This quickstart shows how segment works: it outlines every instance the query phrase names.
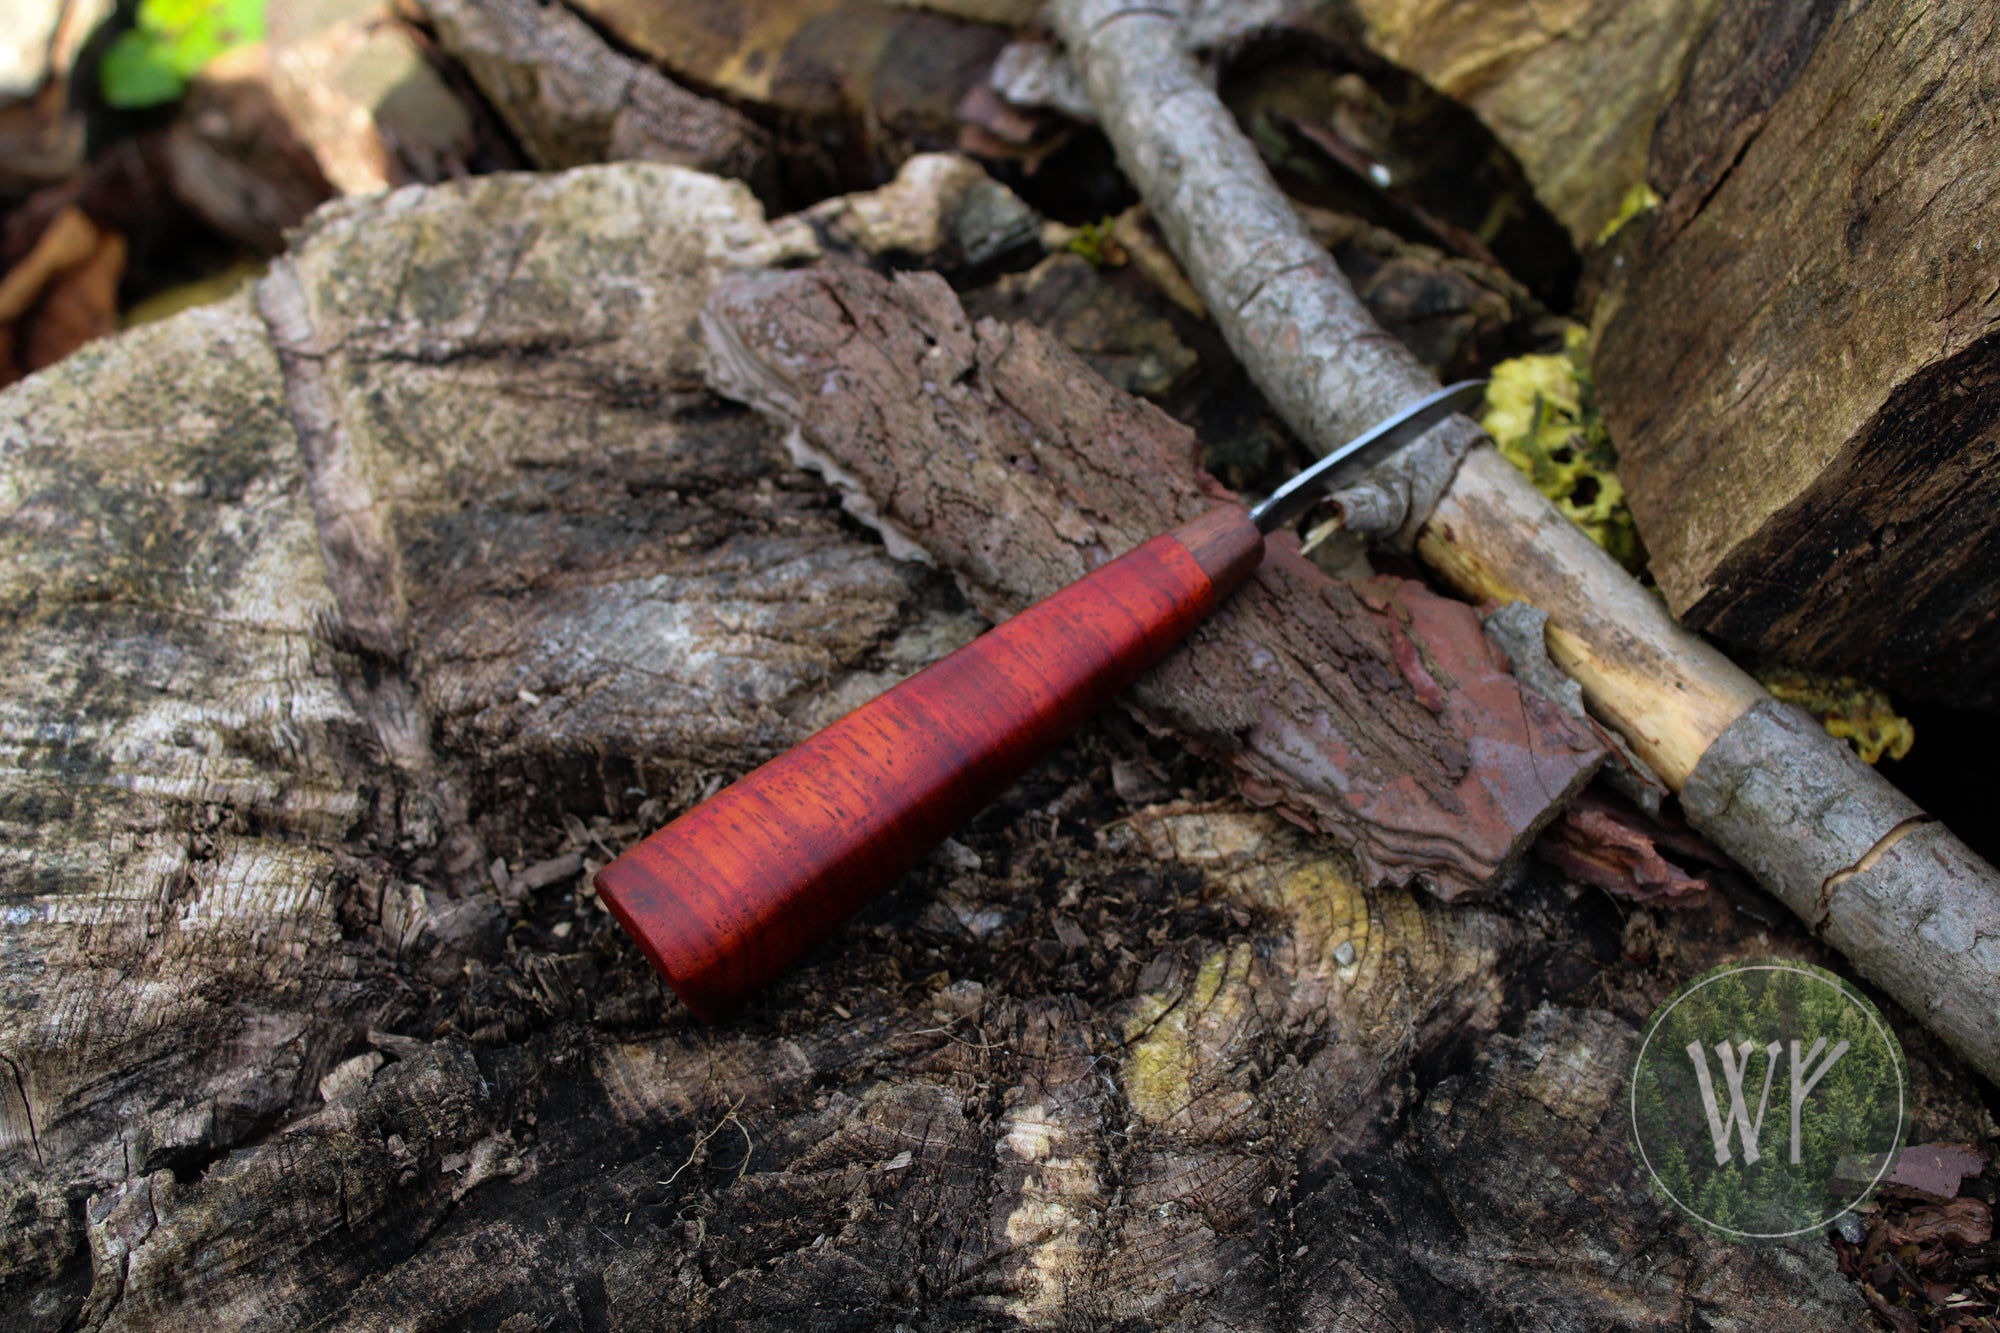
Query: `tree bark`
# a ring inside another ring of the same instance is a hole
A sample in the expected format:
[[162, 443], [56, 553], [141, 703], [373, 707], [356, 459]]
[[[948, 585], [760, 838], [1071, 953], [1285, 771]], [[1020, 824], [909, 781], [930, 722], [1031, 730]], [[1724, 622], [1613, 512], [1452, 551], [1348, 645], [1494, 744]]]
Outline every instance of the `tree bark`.
[[[0, 396], [0, 597], [8, 615], [0, 777], [0, 1322], [23, 1329], [791, 1326], [892, 1319], [920, 1327], [1151, 1323], [1245, 1328], [1512, 1327], [1563, 1309], [1585, 1326], [1851, 1329], [1864, 1308], [1824, 1245], [1729, 1246], [1679, 1227], [1629, 1159], [1617, 1094], [1638, 1021], [1680, 977], [1742, 952], [1815, 951], [1781, 926], [1662, 920], [1657, 970], [1617, 962], [1613, 923], [1531, 872], [1510, 912], [1365, 886], [1342, 857], [1221, 793], [1209, 768], [1106, 718], [738, 1021], [695, 1026], [582, 889], [587, 865], [972, 631], [949, 584], [851, 530], [827, 487], [787, 466], [772, 429], [703, 390], [693, 319], [722, 270], [785, 258], [742, 188], [664, 166], [630, 165], [545, 178], [505, 175], [331, 207], [257, 295], [108, 338]], [[1920, 1136], [1971, 1141], [1978, 1108], [1909, 1031]]]
[[[1115, 391], [1058, 342], [1029, 327], [971, 322], [939, 278], [883, 280], [858, 270], [735, 278], [721, 287], [706, 313], [714, 385], [798, 427], [803, 453], [855, 489], [872, 522], [951, 569], [971, 604], [994, 620], [1017, 612], [1148, 539], [1196, 517], [1227, 494], [1197, 469], [1193, 434], [1157, 410]], [[1130, 692], [1133, 706], [1149, 724], [1230, 765], [1244, 793], [1334, 837], [1354, 854], [1368, 883], [1424, 883], [1448, 899], [1484, 889], [1596, 769], [1604, 749], [1584, 726], [1514, 682], [1468, 608], [1400, 578], [1349, 584], [1327, 578], [1285, 538], [1272, 548], [1257, 576]]]
[[1620, 471], [1661, 587], [1685, 623], [1762, 654], [1965, 707], [2000, 707], [2000, 253], [1990, 226], [2000, 199], [2000, 140], [1991, 123], [2000, 21], [1990, 6], [1953, 2], [1913, 11], [1774, 3], [1741, 7], [1710, 34], [1655, 140], [1652, 173], [1666, 204], [1632, 262], [1596, 359], [1602, 402], [1621, 455]]

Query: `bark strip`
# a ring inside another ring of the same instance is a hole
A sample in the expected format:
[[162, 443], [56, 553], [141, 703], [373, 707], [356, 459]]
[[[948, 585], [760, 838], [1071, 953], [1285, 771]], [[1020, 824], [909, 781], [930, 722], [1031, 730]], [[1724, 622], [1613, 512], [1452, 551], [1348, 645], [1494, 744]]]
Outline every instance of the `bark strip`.
[[[1193, 434], [1157, 410], [1110, 387], [1065, 347], [1031, 327], [969, 322], [945, 283], [929, 274], [886, 281], [858, 268], [740, 276], [727, 280], [705, 311], [715, 385], [797, 427], [805, 455], [870, 498], [870, 518], [951, 570], [981, 613], [998, 620], [1062, 588], [1101, 563], [1206, 511], [1223, 492], [1196, 467]], [[1230, 765], [1244, 793], [1351, 847], [1370, 883], [1424, 882], [1448, 899], [1482, 888], [1595, 770], [1604, 750], [1583, 724], [1513, 681], [1467, 607], [1404, 579], [1330, 580], [1281, 537], [1250, 584], [1132, 690], [1130, 704], [1149, 724]]]

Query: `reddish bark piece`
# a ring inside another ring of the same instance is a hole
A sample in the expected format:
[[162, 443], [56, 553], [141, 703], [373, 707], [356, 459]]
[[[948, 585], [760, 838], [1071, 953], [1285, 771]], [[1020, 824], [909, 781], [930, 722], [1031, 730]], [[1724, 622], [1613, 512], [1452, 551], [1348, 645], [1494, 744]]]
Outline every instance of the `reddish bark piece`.
[[1577, 798], [1536, 844], [1537, 854], [1571, 876], [1631, 902], [1661, 902], [1670, 906], [1695, 906], [1704, 902], [1709, 881], [1689, 873], [1660, 854], [1661, 843], [1685, 852], [1685, 834], [1679, 842], [1638, 811], [1588, 791]]
[[[1196, 466], [1193, 434], [1157, 410], [1110, 388], [1067, 349], [1030, 327], [969, 321], [946, 284], [927, 274], [887, 280], [858, 270], [740, 274], [721, 287], [707, 309], [712, 379], [723, 391], [798, 424], [799, 451], [856, 490], [856, 506], [900, 547], [905, 541], [953, 572], [974, 607], [997, 620], [1073, 581], [1098, 563], [1206, 510], [1221, 489]], [[1348, 845], [1370, 883], [1423, 882], [1447, 899], [1481, 889], [1588, 778], [1604, 751], [1582, 725], [1517, 685], [1483, 635], [1473, 610], [1401, 579], [1356, 586], [1327, 578], [1280, 535], [1245, 589], [1125, 697], [1148, 724], [1231, 766], [1244, 794]]]
[[1982, 1245], [1992, 1238], [1992, 1215], [1990, 1207], [1982, 1201], [1971, 1197], [1961, 1197], [1941, 1205], [1928, 1205], [1914, 1209], [1900, 1224], [1891, 1223], [1890, 1237], [1895, 1243], [1924, 1245], [1942, 1243], [1956, 1247]]
[[1940, 1200], [1948, 1200], [1957, 1197], [1962, 1179], [1981, 1176], [1987, 1159], [1973, 1148], [1958, 1144], [1932, 1143], [1905, 1148], [1899, 1155], [1895, 1166], [1882, 1183], [1886, 1186], [1922, 1194]]
[[[1987, 1159], [1975, 1149], [1962, 1144], [1931, 1143], [1907, 1147], [1900, 1152], [1894, 1165], [1880, 1180], [1881, 1188], [1893, 1194], [1941, 1202], [1952, 1200], [1958, 1196], [1962, 1179], [1983, 1174]], [[1881, 1162], [1878, 1156], [1872, 1159], [1842, 1160], [1835, 1177], [1841, 1183], [1874, 1181]]]
[[713, 1022], [781, 973], [867, 901], [883, 892], [1174, 646], [1250, 573], [1264, 542], [1242, 509], [1224, 505], [1174, 532], [1154, 539], [1008, 621], [766, 764], [621, 856], [595, 878], [605, 903], [695, 1015]]

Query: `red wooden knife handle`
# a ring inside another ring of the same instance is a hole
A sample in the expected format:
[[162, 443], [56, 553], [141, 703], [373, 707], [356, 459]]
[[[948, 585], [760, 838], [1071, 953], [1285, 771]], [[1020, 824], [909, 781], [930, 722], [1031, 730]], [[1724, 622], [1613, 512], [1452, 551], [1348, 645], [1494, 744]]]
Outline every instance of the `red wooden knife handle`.
[[1263, 539], [1242, 508], [1231, 503], [1156, 538], [1003, 623], [736, 782], [618, 857], [594, 877], [599, 896], [697, 1017], [713, 1022], [783, 971], [866, 902], [885, 890], [1167, 652], [1252, 572], [1263, 554]]

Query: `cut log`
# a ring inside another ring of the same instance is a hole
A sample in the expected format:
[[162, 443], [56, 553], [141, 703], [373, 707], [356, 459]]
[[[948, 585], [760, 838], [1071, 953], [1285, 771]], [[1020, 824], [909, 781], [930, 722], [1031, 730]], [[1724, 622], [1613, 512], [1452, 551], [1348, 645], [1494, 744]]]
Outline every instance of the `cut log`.
[[618, 52], [581, 19], [561, 5], [524, 0], [420, 0], [444, 50], [465, 65], [536, 167], [556, 169], [614, 160], [664, 161], [745, 180], [767, 198], [776, 187], [769, 134], [737, 111], [678, 87], [649, 65]]
[[1757, 653], [1836, 674], [1856, 674], [1899, 693], [1972, 708], [2000, 708], [2000, 250], [1991, 229], [2000, 201], [2000, 136], [1991, 119], [1991, 71], [2000, 59], [2000, 14], [1987, 5], [1954, 2], [1915, 10], [1773, 3], [1742, 6], [1710, 34], [1654, 143], [1653, 181], [1666, 200], [1605, 329], [1597, 362], [1601, 401], [1621, 454], [1620, 472], [1661, 588], [1683, 622]]
[[[1081, 1323], [1469, 1327], [1524, 1325], [1562, 1308], [1591, 1326], [1852, 1329], [1865, 1309], [1824, 1245], [1734, 1246], [1676, 1225], [1627, 1152], [1618, 1092], [1638, 1022], [1683, 973], [1603, 972], [1596, 921], [1539, 880], [1536, 911], [1506, 913], [1360, 885], [1343, 858], [1215, 791], [1204, 765], [1110, 723], [1091, 731], [733, 1026], [697, 1028], [579, 887], [582, 866], [965, 637], [969, 617], [946, 582], [851, 531], [824, 485], [786, 466], [773, 430], [702, 390], [693, 317], [720, 270], [784, 257], [742, 188], [667, 167], [633, 164], [550, 177], [500, 176], [331, 207], [259, 293], [101, 341], [0, 396], [0, 600], [10, 618], [0, 696], [0, 1324], [20, 1330], [813, 1326], [841, 1309], [920, 1326]], [[1916, 1138], [1967, 1143], [1982, 1132], [1977, 1105], [1912, 1054]], [[1809, 943], [1749, 924], [1685, 937], [1684, 967]], [[1157, 765], [1201, 802], [1149, 808], [1106, 773]], [[1533, 1005], [1548, 991], [1610, 996], [1616, 1012]], [[508, 865], [515, 918], [495, 904], [492, 859]]]
[[880, 184], [913, 152], [950, 149], [957, 144], [957, 108], [967, 92], [981, 83], [1007, 37], [1006, 29], [914, 6], [900, 7], [872, 0], [696, 0], [664, 6], [648, 0], [578, 0], [576, 8], [621, 45], [658, 64], [668, 75], [696, 91], [721, 96], [777, 124], [788, 181], [807, 198]]
[[[736, 278], [720, 289], [706, 312], [714, 385], [798, 428], [801, 453], [853, 488], [870, 521], [953, 572], [971, 604], [993, 620], [1015, 613], [1152, 537], [1199, 516], [1224, 493], [1196, 468], [1193, 434], [1153, 408], [1116, 392], [1057, 341], [1030, 327], [970, 322], [941, 279], [919, 275], [889, 281], [852, 269]], [[1399, 578], [1349, 584], [1329, 579], [1278, 537], [1257, 576], [1129, 693], [1147, 723], [1230, 765], [1246, 795], [1329, 834], [1354, 853], [1369, 884], [1424, 883], [1448, 899], [1484, 889], [1595, 770], [1605, 751], [1584, 726], [1514, 681], [1469, 608]]]

